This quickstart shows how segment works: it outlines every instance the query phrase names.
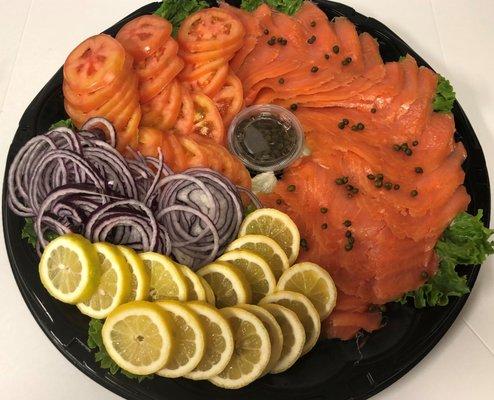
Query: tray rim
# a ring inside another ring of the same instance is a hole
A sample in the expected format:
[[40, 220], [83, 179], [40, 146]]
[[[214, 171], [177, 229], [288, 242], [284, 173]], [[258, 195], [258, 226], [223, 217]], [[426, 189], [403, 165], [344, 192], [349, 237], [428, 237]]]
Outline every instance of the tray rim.
[[[43, 306], [22, 280], [19, 269], [15, 262], [15, 256], [11, 245], [11, 241], [19, 238], [12, 238], [5, 222], [10, 212], [6, 201], [8, 168], [6, 166], [2, 194], [2, 214], [4, 239], [9, 260], [13, 275], [22, 297], [32, 315], [44, 333], [62, 355], [73, 365], [91, 379], [112, 392], [126, 399], [134, 399], [137, 393], [108, 378], [107, 374], [101, 376], [70, 353], [67, 348], [43, 322], [43, 315], [36, 309]], [[387, 388], [403, 376], [420, 362], [444, 336], [458, 316], [469, 297], [468, 294], [458, 299], [442, 319], [440, 324], [435, 331], [431, 332], [421, 349], [407, 364], [397, 370], [387, 378], [377, 384], [369, 391], [351, 398], [352, 400], [361, 399], [367, 399]], [[361, 14], [351, 7], [341, 3], [328, 0], [313, 0], [316, 4], [331, 7], [337, 7], [343, 11], [339, 13], [348, 17], [356, 24], [373, 24], [379, 31], [384, 32], [408, 51], [417, 61], [421, 65], [434, 69], [392, 30], [378, 20]], [[486, 190], [486, 196], [489, 207], [484, 209], [483, 222], [487, 227], [490, 221], [491, 205], [489, 172], [486, 163], [484, 154], [474, 130], [460, 104], [456, 100], [453, 113], [456, 118], [461, 118], [466, 125], [467, 130], [474, 133], [473, 141], [478, 148], [482, 157], [479, 161], [482, 165], [487, 181], [484, 185]], [[31, 107], [52, 92], [57, 85], [54, 81], [61, 71], [61, 67], [28, 105], [19, 122], [19, 128], [25, 119], [28, 119]], [[159, 6], [160, 2], [153, 2], [139, 8], [104, 31], [107, 32], [116, 26], [126, 22], [134, 17], [155, 9]], [[477, 278], [480, 266], [473, 266], [468, 279], [468, 285], [472, 288]], [[15, 134], [10, 146], [6, 160], [7, 165], [13, 156], [12, 152], [17, 142], [25, 142], [17, 139], [19, 130]], [[139, 392], [139, 399], [153, 399], [144, 393]]]

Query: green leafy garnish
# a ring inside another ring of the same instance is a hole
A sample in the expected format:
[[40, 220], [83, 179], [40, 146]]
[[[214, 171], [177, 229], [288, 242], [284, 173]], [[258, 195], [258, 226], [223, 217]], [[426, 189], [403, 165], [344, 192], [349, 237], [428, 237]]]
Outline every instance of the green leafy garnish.
[[23, 229], [22, 227], [21, 238], [23, 239], [27, 239], [28, 243], [32, 245], [32, 246], [36, 248], [37, 236], [34, 229], [34, 223], [32, 219], [30, 218], [25, 218], [25, 221]]
[[70, 119], [62, 120], [61, 120], [51, 125], [52, 126], [48, 129], [50, 130], [61, 127], [67, 127], [71, 129], [75, 129], [75, 127], [71, 119], [69, 118]]
[[152, 379], [155, 375], [136, 375], [122, 369], [111, 359], [104, 346], [101, 333], [103, 325], [102, 320], [92, 319], [89, 323], [87, 344], [90, 349], [97, 350], [95, 354], [95, 360], [100, 363], [100, 366], [105, 369], [108, 369], [111, 374], [114, 375], [119, 372], [131, 379], [136, 379], [140, 382], [146, 379]]
[[154, 14], [166, 19], [172, 24], [173, 28], [173, 35], [176, 36], [182, 22], [191, 14], [202, 9], [210, 7], [210, 6], [206, 1], [202, 0], [163, 0], [161, 5], [155, 12]]
[[484, 212], [480, 209], [475, 217], [467, 213], [462, 213], [457, 216], [449, 227], [443, 234], [436, 247], [437, 254], [444, 260], [449, 259], [455, 263], [465, 265], [473, 264], [475, 265], [484, 262], [487, 256], [494, 253], [494, 243], [489, 240], [494, 231], [484, 226], [481, 220]]
[[416, 308], [423, 308], [427, 306], [446, 306], [449, 302], [449, 297], [460, 297], [470, 292], [465, 277], [459, 276], [455, 269], [455, 265], [474, 265], [481, 264], [489, 255], [494, 253], [494, 242], [489, 240], [494, 231], [485, 227], [481, 221], [483, 213], [480, 209], [475, 217], [466, 213], [459, 214], [445, 231], [436, 246], [436, 251], [441, 260], [438, 272], [417, 290], [405, 294], [399, 301], [404, 304], [409, 298], [413, 299]]
[[242, 0], [241, 8], [248, 11], [252, 11], [258, 8], [261, 4], [265, 3], [273, 9], [291, 15], [295, 14], [299, 10], [303, 3], [303, 0]]
[[[35, 247], [36, 247], [37, 237], [34, 227], [34, 221], [30, 218], [25, 218], [25, 222], [21, 232], [21, 239], [27, 239], [28, 243]], [[50, 241], [58, 237], [57, 233], [50, 231], [45, 232], [45, 239]]]
[[453, 88], [449, 81], [445, 78], [439, 74], [438, 79], [438, 83], [434, 100], [433, 105], [434, 111], [439, 112], [451, 112], [456, 96]]

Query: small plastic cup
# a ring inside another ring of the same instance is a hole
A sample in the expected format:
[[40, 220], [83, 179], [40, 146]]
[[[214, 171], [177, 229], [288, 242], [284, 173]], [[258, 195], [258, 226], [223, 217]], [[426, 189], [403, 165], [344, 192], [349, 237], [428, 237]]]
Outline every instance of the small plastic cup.
[[[265, 172], [271, 171], [276, 172], [283, 170], [301, 156], [304, 146], [304, 134], [303, 129], [298, 119], [293, 113], [282, 107], [275, 105], [257, 105], [246, 108], [235, 117], [230, 126], [228, 132], [228, 142], [229, 150], [241, 160], [244, 165], [252, 171]], [[236, 129], [241, 122], [259, 116], [263, 116], [275, 118], [283, 124], [291, 127], [295, 131], [296, 139], [292, 149], [286, 155], [272, 160], [272, 163], [264, 163], [261, 165], [243, 152], [241, 147], [235, 134]]]

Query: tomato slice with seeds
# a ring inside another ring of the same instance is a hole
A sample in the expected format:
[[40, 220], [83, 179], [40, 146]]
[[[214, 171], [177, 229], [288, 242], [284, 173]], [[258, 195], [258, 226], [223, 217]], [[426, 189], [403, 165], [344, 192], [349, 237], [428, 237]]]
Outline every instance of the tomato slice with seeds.
[[170, 38], [163, 47], [154, 54], [148, 57], [144, 60], [136, 63], [135, 67], [135, 71], [141, 80], [147, 79], [158, 74], [160, 70], [161, 72], [170, 62], [170, 61], [176, 57], [178, 53], [178, 43], [174, 40]]
[[173, 80], [167, 87], [149, 102], [141, 105], [143, 115], [142, 120], [142, 125], [151, 126], [164, 131], [173, 127], [178, 117], [181, 108], [182, 98], [182, 87], [177, 80]]
[[211, 8], [202, 10], [191, 15], [184, 20], [179, 31], [178, 38], [179, 43], [187, 50], [191, 52], [201, 52], [220, 49], [220, 48], [230, 46], [241, 41], [245, 33], [245, 29], [239, 19], [220, 9], [214, 8]]
[[145, 103], [149, 101], [154, 97], [160, 93], [166, 86], [170, 84], [175, 77], [180, 73], [184, 66], [184, 62], [180, 57], [175, 57], [167, 66], [166, 68], [160, 71], [158, 75], [140, 82], [139, 93], [141, 102]]
[[189, 82], [193, 91], [197, 91], [202, 92], [212, 98], [223, 86], [226, 82], [229, 70], [229, 66], [226, 62], [225, 64], [216, 70], [208, 73], [196, 79]]
[[106, 86], [113, 82], [121, 74], [124, 67], [126, 55], [125, 51], [121, 44], [110, 36], [105, 34], [100, 34], [87, 39], [75, 48], [69, 55], [65, 62], [63, 69], [64, 78], [69, 86], [77, 93], [86, 93], [93, 92]]
[[172, 26], [167, 20], [156, 15], [143, 15], [130, 21], [122, 27], [116, 36], [116, 38], [123, 46], [134, 58], [136, 62], [141, 61], [158, 51], [165, 43], [170, 36], [172, 30]]
[[173, 128], [173, 131], [179, 134], [186, 135], [190, 133], [193, 127], [194, 121], [194, 105], [189, 89], [184, 85], [182, 85], [182, 100], [181, 106], [177, 120]]
[[194, 105], [194, 123], [192, 133], [208, 137], [212, 139], [217, 143], [224, 144], [225, 140], [225, 131], [221, 116], [215, 104], [207, 95], [200, 93], [193, 93], [192, 98]]
[[243, 88], [240, 79], [234, 74], [230, 72], [226, 80], [225, 84], [213, 98], [221, 116], [225, 127], [228, 127], [237, 113], [242, 109], [244, 100], [243, 99]]
[[63, 86], [63, 90], [64, 98], [71, 103], [72, 106], [83, 112], [88, 112], [101, 106], [107, 102], [118, 91], [129, 81], [131, 75], [133, 75], [132, 66], [133, 59], [129, 56], [126, 56], [124, 67], [121, 74], [113, 80], [110, 84], [95, 91], [87, 93], [78, 93], [71, 87], [66, 79], [64, 79]]

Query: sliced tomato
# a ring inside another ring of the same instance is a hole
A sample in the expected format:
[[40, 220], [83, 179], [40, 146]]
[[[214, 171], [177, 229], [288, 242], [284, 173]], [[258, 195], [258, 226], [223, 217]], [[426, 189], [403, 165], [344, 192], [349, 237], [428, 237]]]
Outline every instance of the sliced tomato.
[[197, 91], [202, 92], [210, 97], [216, 95], [226, 82], [229, 70], [228, 64], [226, 63], [216, 70], [208, 73], [195, 80], [191, 81], [190, 84], [193, 91]]
[[173, 164], [172, 168], [175, 172], [179, 172], [184, 171], [187, 167], [186, 153], [185, 150], [179, 141], [176, 135], [170, 133], [163, 139], [168, 141], [168, 146], [171, 148], [173, 156]]
[[143, 115], [142, 120], [142, 124], [146, 126], [151, 126], [164, 131], [172, 128], [178, 117], [181, 108], [182, 98], [182, 86], [177, 80], [173, 80], [167, 87], [150, 101], [141, 105]]
[[159, 74], [153, 77], [140, 82], [139, 92], [140, 98], [141, 103], [145, 103], [149, 101], [163, 90], [180, 72], [184, 68], [184, 63], [182, 59], [178, 57], [175, 57], [166, 68], [159, 72]]
[[243, 107], [243, 90], [242, 83], [238, 77], [234, 73], [230, 72], [223, 87], [220, 90], [213, 98], [221, 116], [225, 127], [228, 127], [235, 116]]
[[130, 21], [122, 27], [116, 36], [116, 38], [123, 46], [134, 58], [136, 62], [141, 61], [150, 56], [159, 50], [169, 38], [172, 30], [172, 25], [166, 20], [156, 15], [143, 15]]
[[63, 86], [63, 90], [64, 98], [71, 103], [72, 106], [83, 112], [87, 112], [93, 109], [95, 109], [103, 105], [107, 101], [128, 82], [130, 76], [134, 74], [132, 68], [132, 58], [129, 54], [125, 59], [124, 67], [121, 74], [117, 77], [109, 84], [95, 91], [87, 93], [83, 93], [77, 92], [71, 87], [66, 79], [64, 79]]
[[123, 154], [127, 153], [127, 145], [133, 148], [137, 148], [138, 140], [138, 131], [141, 118], [141, 110], [138, 105], [134, 110], [129, 119], [125, 122], [123, 127], [119, 129], [116, 125], [117, 133], [117, 149]]
[[185, 151], [187, 163], [187, 168], [198, 167], [207, 167], [208, 160], [207, 149], [203, 146], [201, 146], [198, 142], [194, 140], [190, 137], [184, 136], [177, 136], [178, 139], [182, 146]]
[[145, 126], [139, 128], [138, 137], [138, 150], [145, 156], [158, 157], [158, 150], [161, 146], [163, 136], [163, 132], [154, 128]]
[[129, 75], [128, 81], [122, 89], [118, 92], [99, 108], [93, 109], [88, 112], [82, 112], [80, 109], [73, 105], [66, 99], [64, 103], [66, 111], [73, 120], [77, 127], [81, 126], [90, 118], [98, 116], [106, 118], [112, 122], [116, 121], [123, 116], [123, 118], [129, 117], [132, 109], [138, 103], [137, 78], [136, 76]]
[[161, 71], [177, 56], [178, 52], [178, 44], [174, 39], [170, 38], [161, 49], [160, 49], [154, 54], [139, 62], [135, 66], [135, 71], [141, 80], [147, 79], [157, 75]]
[[179, 31], [178, 38], [179, 43], [187, 50], [194, 53], [215, 50], [225, 47], [231, 46], [234, 44], [242, 41], [245, 31], [243, 26], [239, 19], [218, 8], [208, 8], [192, 14], [184, 20]]
[[130, 102], [116, 115], [111, 118], [107, 118], [113, 123], [117, 131], [125, 129], [129, 120], [135, 112], [137, 108], [141, 111], [140, 104], [135, 100]]
[[191, 63], [196, 65], [206, 63], [213, 60], [222, 59], [228, 62], [242, 46], [243, 42], [239, 41], [240, 42], [234, 44], [227, 47], [222, 47], [218, 49], [209, 51], [193, 53], [182, 49], [180, 50], [179, 54], [186, 62]]
[[189, 89], [184, 85], [182, 85], [182, 100], [181, 106], [177, 120], [173, 128], [174, 131], [179, 134], [186, 135], [192, 131], [194, 122], [194, 105]]
[[77, 93], [86, 93], [93, 92], [106, 86], [113, 82], [121, 74], [125, 64], [126, 53], [121, 44], [110, 36], [105, 34], [101, 34], [89, 38], [76, 47], [70, 54], [66, 60], [63, 69], [64, 79], [71, 88]]
[[193, 93], [192, 98], [194, 105], [194, 124], [191, 133], [208, 137], [212, 139], [217, 143], [224, 144], [225, 140], [225, 131], [221, 116], [214, 102], [206, 95], [202, 93]]
[[191, 81], [199, 78], [210, 72], [215, 71], [227, 63], [224, 59], [217, 59], [215, 60], [209, 61], [203, 64], [193, 64], [189, 63], [185, 65], [185, 67], [179, 76], [182, 80]]

